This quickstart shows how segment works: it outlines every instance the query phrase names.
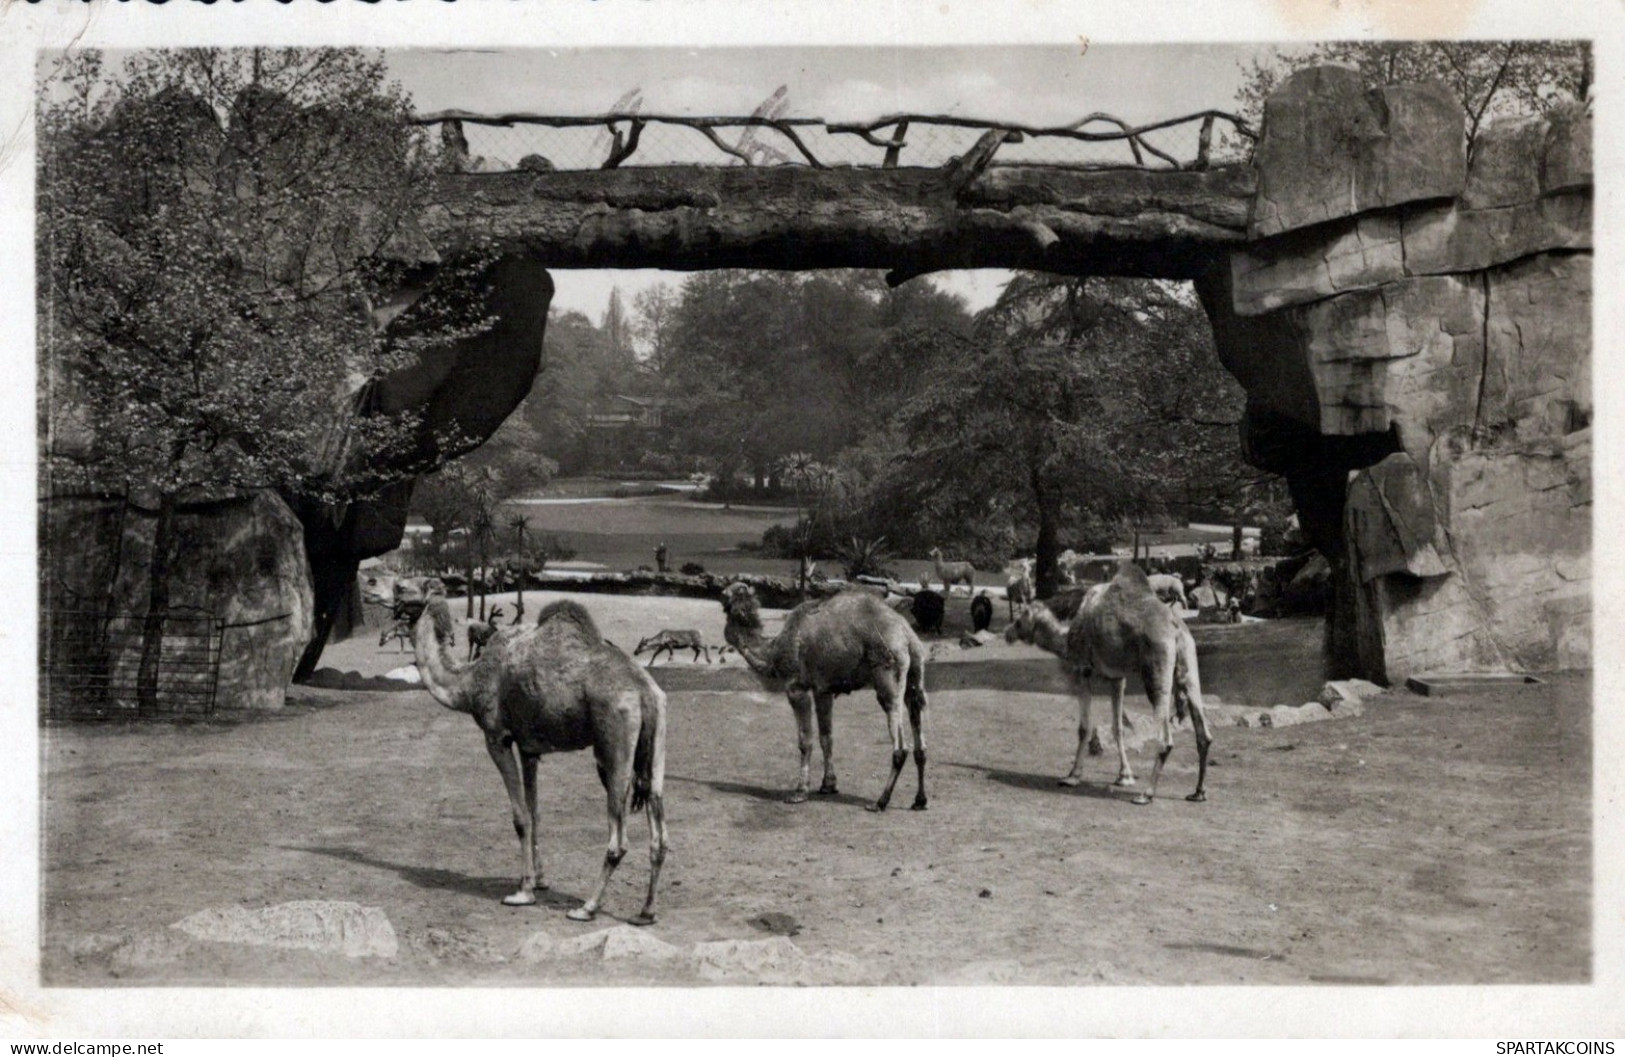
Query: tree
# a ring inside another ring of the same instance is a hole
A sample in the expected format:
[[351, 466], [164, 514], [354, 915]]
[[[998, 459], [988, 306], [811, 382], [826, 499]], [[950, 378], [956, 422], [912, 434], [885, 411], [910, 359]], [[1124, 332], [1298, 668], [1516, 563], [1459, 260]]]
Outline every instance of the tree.
[[673, 322], [681, 297], [680, 289], [663, 283], [637, 292], [633, 301], [632, 335], [639, 347], [644, 366], [657, 377], [665, 372], [670, 352]]
[[1298, 52], [1277, 52], [1263, 60], [1255, 59], [1243, 67], [1247, 78], [1237, 98], [1243, 114], [1256, 125], [1267, 97], [1289, 74], [1314, 65], [1342, 65], [1356, 68], [1369, 86], [1439, 80], [1451, 90], [1466, 111], [1468, 156], [1471, 160], [1480, 129], [1489, 119], [1505, 115], [1546, 113], [1587, 99], [1593, 78], [1590, 44], [1586, 41], [1344, 41], [1323, 43]]
[[[497, 472], [491, 466], [478, 466], [469, 459], [458, 459], [419, 479], [412, 497], [412, 509], [428, 522], [437, 549], [443, 555], [452, 536], [461, 536], [462, 546], [459, 555], [467, 578], [466, 617], [473, 619], [475, 587], [479, 569], [487, 564], [490, 538], [494, 534], [497, 510], [502, 500]], [[483, 618], [484, 602], [482, 592], [481, 613]]]
[[1234, 438], [1243, 394], [1216, 361], [1205, 319], [1185, 288], [1147, 281], [1020, 274], [980, 318], [972, 339], [944, 333], [933, 379], [900, 414], [902, 448], [877, 478], [866, 505], [890, 512], [903, 523], [868, 519], [868, 532], [886, 523], [890, 539], [909, 532], [908, 545], [919, 549], [931, 536], [977, 555], [1004, 556], [1033, 540], [1040, 591], [1052, 592], [1064, 533], [1099, 535], [1128, 520], [1181, 514], [1188, 483], [1218, 479], [1239, 465]]
[[404, 94], [386, 81], [383, 59], [351, 49], [203, 50], [136, 52], [116, 70], [93, 51], [66, 56], [43, 91], [39, 116], [38, 253], [44, 375], [42, 477], [45, 494], [71, 489], [115, 496], [157, 510], [137, 698], [142, 710], [154, 708], [178, 504], [274, 489], [289, 499], [341, 504], [401, 478], [410, 468], [381, 476], [375, 467], [399, 463], [418, 438], [414, 417], [354, 414], [365, 381], [409, 364], [419, 350], [478, 331], [481, 321], [419, 315], [411, 334], [388, 335], [377, 325], [404, 266], [423, 263], [412, 225], [430, 163]]
[[671, 400], [668, 417], [680, 450], [712, 459], [726, 480], [742, 469], [749, 470], [758, 488], [773, 481], [778, 462], [792, 451], [805, 451], [822, 460], [861, 434], [866, 426], [863, 410], [873, 398], [874, 380], [862, 371], [863, 360], [878, 339], [877, 310], [881, 297], [879, 279], [871, 273], [712, 272], [689, 278], [671, 321], [669, 342], [663, 342], [663, 380]]

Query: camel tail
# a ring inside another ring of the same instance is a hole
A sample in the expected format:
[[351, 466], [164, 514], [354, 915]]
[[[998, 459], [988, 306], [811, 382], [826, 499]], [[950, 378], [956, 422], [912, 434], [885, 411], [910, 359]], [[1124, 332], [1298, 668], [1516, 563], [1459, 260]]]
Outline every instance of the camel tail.
[[634, 775], [630, 811], [637, 812], [646, 806], [651, 794], [658, 794], [663, 783], [664, 693], [652, 685], [644, 692], [639, 733], [634, 753]]
[[926, 655], [924, 646], [917, 637], [911, 637], [909, 648], [909, 666], [905, 686], [905, 696], [923, 700], [925, 664]]
[[1186, 718], [1190, 703], [1192, 690], [1199, 695], [1199, 678], [1196, 662], [1196, 650], [1194, 640], [1186, 626], [1180, 621], [1175, 657], [1173, 699], [1176, 719], [1182, 721]]

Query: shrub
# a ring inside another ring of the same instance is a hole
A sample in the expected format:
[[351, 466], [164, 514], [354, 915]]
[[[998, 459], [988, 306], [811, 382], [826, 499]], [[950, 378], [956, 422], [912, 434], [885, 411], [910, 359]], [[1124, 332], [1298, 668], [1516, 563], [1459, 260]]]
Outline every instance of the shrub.
[[887, 564], [891, 557], [885, 546], [885, 538], [862, 539], [852, 536], [836, 553], [843, 566], [847, 580], [854, 580], [860, 576], [872, 576], [895, 580], [895, 573]]

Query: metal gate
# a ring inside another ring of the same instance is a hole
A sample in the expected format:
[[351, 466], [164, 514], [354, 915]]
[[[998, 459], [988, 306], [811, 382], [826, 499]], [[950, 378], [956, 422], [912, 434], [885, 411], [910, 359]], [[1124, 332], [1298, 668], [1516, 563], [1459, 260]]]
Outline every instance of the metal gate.
[[48, 610], [42, 631], [41, 695], [47, 715], [56, 718], [89, 719], [137, 718], [152, 715], [210, 715], [215, 709], [223, 627], [214, 616], [198, 611], [173, 608], [165, 618], [159, 657], [156, 703], [144, 713], [138, 705], [137, 685], [142, 653], [144, 615], [114, 615], [82, 610]]

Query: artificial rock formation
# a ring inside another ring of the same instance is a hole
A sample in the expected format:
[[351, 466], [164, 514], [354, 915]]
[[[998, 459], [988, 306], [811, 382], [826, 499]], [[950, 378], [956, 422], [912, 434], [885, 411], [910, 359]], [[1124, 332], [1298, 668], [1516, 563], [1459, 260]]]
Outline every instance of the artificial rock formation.
[[[185, 618], [206, 614], [214, 619], [219, 660], [213, 699], [215, 709], [280, 707], [296, 663], [313, 629], [313, 597], [297, 519], [274, 494], [263, 492], [239, 499], [180, 507], [177, 513], [169, 593], [174, 635], [200, 631]], [[148, 574], [156, 519], [154, 512], [123, 500], [63, 496], [43, 506], [42, 609], [46, 614], [44, 656], [48, 670], [60, 674], [66, 664], [83, 665], [84, 640], [73, 632], [112, 614], [144, 614], [149, 597]], [[141, 647], [136, 622], [115, 623], [126, 631], [110, 636], [109, 654], [96, 662], [120, 686], [133, 687]], [[207, 672], [179, 673], [160, 678], [160, 707], [201, 708], [207, 699], [198, 695]], [[64, 666], [51, 664], [53, 651], [61, 649], [79, 654], [61, 657]], [[134, 707], [131, 700], [115, 707]]]
[[[496, 259], [478, 279], [484, 294], [483, 314], [494, 322], [486, 331], [422, 356], [416, 365], [374, 383], [369, 406], [382, 414], [415, 408], [422, 414], [419, 448], [405, 457], [413, 461], [437, 450], [437, 438], [451, 433], [463, 439], [463, 452], [484, 442], [529, 393], [541, 363], [543, 337], [554, 287], [551, 277], [539, 261], [527, 254], [513, 254]], [[299, 508], [316, 596], [316, 625], [298, 668], [301, 678], [312, 672], [330, 633], [346, 634], [353, 611], [355, 576], [361, 560], [396, 549], [404, 532], [413, 483], [409, 480], [387, 489], [375, 498], [342, 507], [309, 506]]]
[[1199, 284], [1221, 357], [1249, 392], [1244, 448], [1253, 463], [1287, 476], [1306, 533], [1333, 561], [1341, 581], [1329, 636], [1336, 667], [1386, 681], [1427, 670], [1554, 669], [1589, 665], [1591, 180], [1589, 118], [1581, 113], [1503, 122], [1482, 129], [1468, 162], [1461, 108], [1440, 91], [1405, 85], [1367, 92], [1354, 72], [1324, 67], [1292, 77], [1266, 104], [1250, 244], [1210, 271]]

